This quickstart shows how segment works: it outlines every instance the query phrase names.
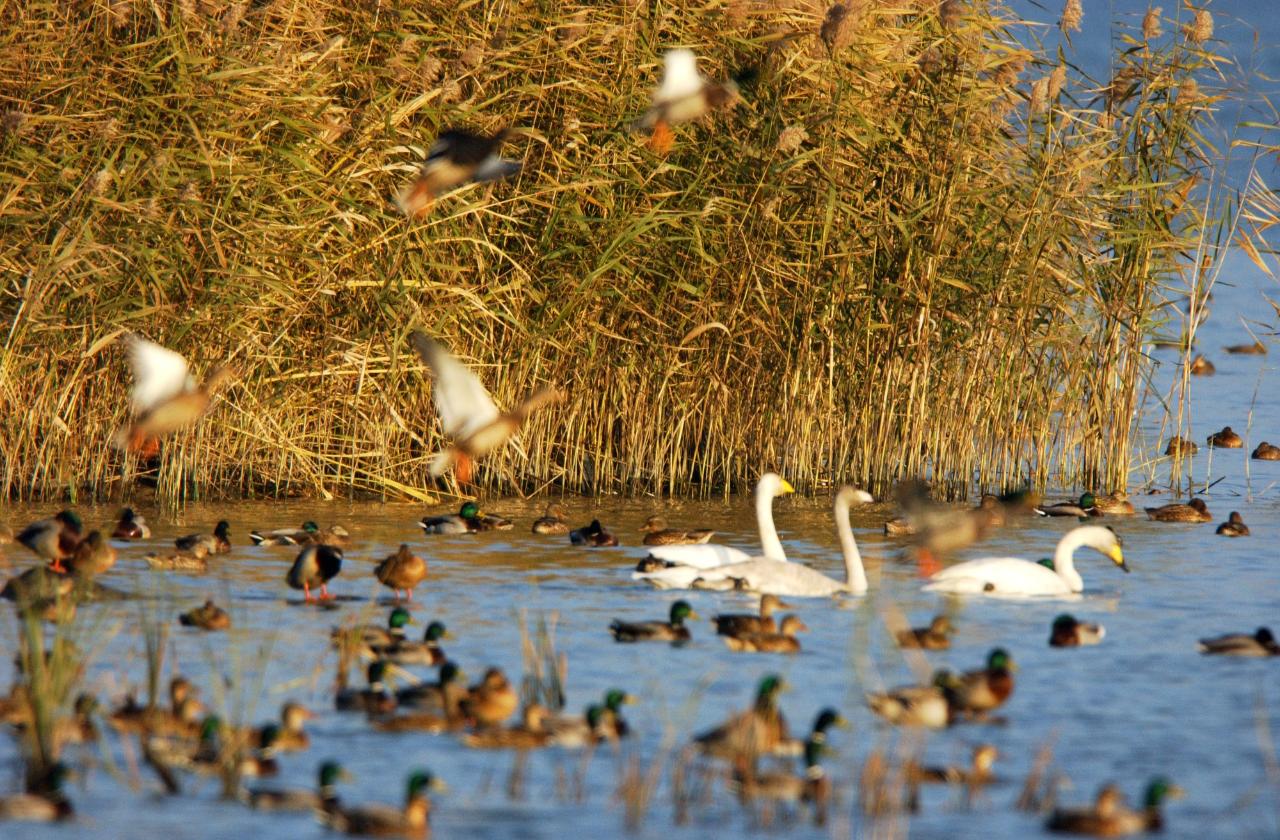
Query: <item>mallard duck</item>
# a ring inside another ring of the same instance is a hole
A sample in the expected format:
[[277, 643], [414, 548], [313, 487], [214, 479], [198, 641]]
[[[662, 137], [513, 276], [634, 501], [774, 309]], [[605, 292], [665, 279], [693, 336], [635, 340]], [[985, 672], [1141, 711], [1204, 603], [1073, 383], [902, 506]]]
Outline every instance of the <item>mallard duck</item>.
[[1193, 375], [1202, 376], [1213, 375], [1216, 371], [1215, 366], [1202, 355], [1197, 355], [1190, 364], [1190, 373]]
[[598, 547], [618, 546], [619, 542], [616, 536], [604, 529], [598, 519], [593, 519], [589, 525], [573, 530], [569, 532], [571, 544], [583, 546]]
[[922, 766], [914, 762], [908, 762], [903, 770], [909, 784], [917, 785], [922, 783], [963, 784], [974, 786], [990, 783], [994, 780], [992, 769], [999, 755], [997, 748], [991, 744], [981, 744], [973, 748], [970, 765], [966, 767], [947, 766], [941, 767]]
[[64, 571], [59, 573], [48, 566], [37, 566], [9, 579], [0, 593], [0, 597], [17, 603], [21, 609], [53, 614], [57, 612], [59, 605], [75, 606], [70, 597], [75, 588], [75, 579]]
[[65, 561], [68, 572], [78, 578], [87, 579], [106, 572], [115, 565], [117, 558], [117, 551], [98, 530], [89, 533], [76, 549], [74, 553]]
[[1254, 355], [1265, 355], [1267, 352], [1266, 346], [1260, 341], [1256, 341], [1252, 343], [1231, 345], [1224, 348], [1225, 352], [1231, 354]]
[[1061, 614], [1054, 619], [1048, 644], [1053, 647], [1071, 647], [1093, 645], [1099, 644], [1105, 635], [1105, 629], [1101, 624], [1080, 622], [1069, 614]]
[[640, 529], [645, 535], [643, 539], [643, 545], [679, 545], [706, 544], [716, 532], [712, 530], [701, 529], [695, 530], [683, 530], [669, 528], [666, 521], [663, 517], [655, 515], [648, 518]]
[[817, 810], [815, 821], [819, 824], [825, 823], [825, 810], [831, 796], [831, 783], [821, 764], [821, 758], [826, 749], [825, 744], [819, 741], [809, 740], [803, 746], [804, 773], [798, 775], [784, 771], [749, 772], [734, 768], [730, 789], [736, 791], [741, 802], [745, 803], [759, 799], [783, 802], [802, 802], [814, 805]]
[[249, 536], [254, 545], [270, 545], [277, 546], [300, 545], [307, 545], [319, 542], [321, 538], [321, 533], [318, 525], [314, 521], [308, 520], [298, 529], [288, 528], [266, 531], [251, 531]]
[[1258, 445], [1251, 454], [1251, 458], [1257, 460], [1275, 461], [1280, 460], [1280, 447], [1275, 446], [1265, 441]]
[[1248, 527], [1244, 522], [1239, 512], [1233, 510], [1229, 516], [1228, 521], [1219, 525], [1215, 533], [1218, 535], [1223, 535], [1231, 537], [1249, 536], [1250, 532]]
[[1083, 580], [1074, 567], [1074, 554], [1077, 548], [1088, 545], [1113, 561], [1121, 569], [1128, 572], [1119, 537], [1111, 529], [1101, 526], [1079, 526], [1067, 532], [1060, 540], [1055, 551], [1052, 570], [1040, 563], [1018, 558], [982, 558], [956, 564], [933, 575], [924, 590], [961, 594], [1020, 597], [1045, 595], [1054, 596], [1069, 595], [1083, 591]]
[[1269, 628], [1260, 626], [1253, 635], [1238, 633], [1203, 639], [1199, 640], [1198, 649], [1201, 653], [1221, 655], [1255, 657], [1280, 655], [1280, 647]]
[[466, 675], [453, 661], [447, 660], [439, 666], [437, 682], [430, 684], [425, 683], [404, 688], [397, 692], [398, 703], [403, 707], [432, 711], [436, 709], [451, 719], [461, 718], [461, 703], [468, 695], [468, 690], [465, 684]]
[[502, 129], [491, 135], [483, 135], [460, 129], [450, 129], [441, 133], [430, 148], [415, 180], [397, 195], [397, 203], [401, 211], [411, 218], [422, 216], [429, 212], [436, 198], [448, 191], [472, 182], [481, 183], [500, 180], [517, 174], [523, 166], [520, 162], [502, 158], [499, 153], [502, 145], [509, 137], [508, 129]]
[[696, 55], [689, 49], [677, 49], [666, 52], [662, 82], [653, 94], [652, 103], [647, 112], [632, 124], [633, 131], [650, 133], [650, 147], [657, 153], [664, 154], [669, 151], [674, 139], [671, 129], [676, 125], [698, 119], [713, 110], [730, 108], [740, 100], [738, 85], [732, 80], [716, 83], [707, 81], [698, 71]]
[[1221, 448], [1243, 448], [1243, 442], [1241, 437], [1228, 426], [1224, 426], [1221, 430], [1208, 436], [1207, 443], [1210, 447]]
[[1056, 809], [1045, 823], [1050, 831], [1106, 837], [1115, 837], [1160, 830], [1163, 826], [1161, 807], [1166, 798], [1176, 798], [1182, 796], [1182, 790], [1163, 777], [1157, 777], [1147, 787], [1143, 811], [1135, 811], [1124, 807], [1123, 795], [1115, 785], [1107, 785], [1098, 793], [1094, 806], [1088, 808]]
[[332, 629], [330, 636], [335, 645], [339, 645], [348, 639], [364, 647], [393, 645], [405, 641], [405, 627], [414, 623], [412, 617], [406, 608], [397, 605], [389, 614], [386, 627], [368, 624], [351, 627], [337, 627]]
[[863, 596], [867, 590], [867, 579], [858, 547], [850, 526], [849, 509], [851, 504], [863, 502], [869, 495], [846, 485], [837, 492], [834, 502], [834, 517], [844, 563], [845, 579], [841, 581], [808, 566], [767, 558], [761, 558], [701, 571], [691, 584], [695, 588], [723, 589], [728, 588], [793, 597], [829, 597], [841, 595]]
[[466, 501], [461, 507], [458, 513], [432, 517], [425, 517], [418, 522], [426, 534], [454, 534], [477, 533], [483, 530], [482, 521], [483, 514], [477, 504], [472, 501]]
[[731, 651], [744, 652], [799, 653], [801, 648], [799, 642], [796, 638], [797, 633], [807, 631], [807, 627], [798, 616], [788, 615], [782, 619], [778, 631], [723, 637], [726, 645]]
[[466, 718], [470, 719], [478, 730], [502, 725], [519, 707], [519, 697], [502, 670], [496, 667], [490, 667], [485, 673], [481, 681], [470, 687], [465, 698], [461, 700], [460, 709]]
[[130, 507], [126, 507], [122, 511], [119, 519], [111, 535], [115, 539], [127, 540], [142, 539], [149, 539], [151, 535], [151, 530], [142, 515], [138, 514]]
[[340, 689], [335, 695], [335, 708], [339, 711], [360, 711], [373, 715], [391, 712], [398, 706], [397, 698], [388, 692], [384, 684], [386, 664], [378, 659], [368, 665], [366, 672], [367, 686], [361, 689], [349, 688]]
[[386, 837], [426, 838], [429, 833], [428, 821], [430, 810], [430, 803], [427, 797], [428, 790], [439, 790], [441, 786], [430, 772], [416, 771], [408, 779], [405, 804], [402, 810], [383, 805], [369, 805], [353, 808], [338, 807], [329, 817], [330, 826], [347, 834]]
[[1144, 508], [1149, 520], [1167, 522], [1208, 522], [1213, 520], [1205, 502], [1199, 498], [1192, 498], [1188, 504], [1173, 503], [1154, 508]]
[[610, 625], [610, 630], [616, 642], [663, 641], [681, 643], [688, 642], [691, 638], [689, 630], [685, 623], [686, 619], [694, 619], [698, 617], [687, 601], [679, 600], [671, 605], [668, 622], [657, 621], [627, 622], [615, 619]]
[[1105, 495], [1095, 495], [1094, 499], [1096, 508], [1108, 515], [1134, 515], [1136, 511], [1132, 503], [1128, 500], [1127, 493], [1121, 491]]
[[157, 453], [161, 437], [196, 423], [207, 411], [214, 395], [230, 379], [230, 371], [224, 367], [215, 367], [202, 384], [197, 386], [184, 356], [129, 332], [124, 337], [135, 382], [132, 393], [132, 402], [135, 418], [131, 425], [118, 431], [115, 440], [116, 446], [150, 458]]
[[256, 788], [249, 791], [248, 800], [251, 806], [260, 810], [310, 812], [318, 812], [326, 817], [332, 816], [340, 808], [336, 790], [338, 782], [350, 777], [336, 761], [326, 761], [319, 766], [317, 790], [293, 789], [273, 789]]
[[303, 589], [306, 603], [312, 602], [311, 588], [317, 586], [321, 589], [319, 599], [324, 600], [334, 597], [327, 591], [327, 582], [339, 574], [343, 559], [343, 549], [326, 545], [309, 545], [304, 547], [295, 560], [286, 576], [286, 581], [292, 589]]
[[279, 774], [278, 747], [281, 730], [277, 724], [268, 724], [258, 733], [258, 746], [240, 757], [237, 766], [240, 777], [266, 778], [275, 776]]
[[727, 636], [737, 636], [748, 634], [776, 632], [777, 626], [773, 616], [779, 609], [791, 607], [775, 595], [766, 594], [761, 597], [758, 615], [746, 614], [729, 614], [712, 616], [712, 621], [716, 626], [716, 635]]
[[463, 744], [471, 748], [488, 749], [513, 749], [524, 750], [541, 748], [550, 744], [552, 740], [551, 734], [544, 728], [544, 722], [548, 714], [545, 708], [536, 703], [527, 705], [523, 710], [521, 724], [505, 727], [490, 726], [464, 735], [462, 739]]
[[940, 614], [935, 616], [927, 627], [908, 628], [897, 632], [895, 637], [899, 647], [937, 650], [948, 649], [950, 645], [950, 635], [953, 631], [951, 623], [947, 616]]
[[630, 728], [622, 716], [621, 707], [636, 702], [633, 696], [617, 688], [607, 690], [604, 696], [601, 718], [598, 728], [598, 734], [606, 739], [613, 740], [627, 736], [630, 732]]
[[1198, 447], [1195, 443], [1188, 439], [1177, 436], [1173, 436], [1169, 441], [1164, 454], [1167, 456], [1173, 456], [1177, 455], [1188, 456], [1198, 453]]
[[397, 600], [400, 596], [400, 591], [404, 589], [406, 600], [412, 600], [412, 589], [427, 578], [427, 564], [425, 560], [411, 551], [408, 544], [401, 544], [399, 550], [394, 554], [384, 559], [374, 570], [375, 577], [386, 586], [394, 590]]
[[603, 706], [593, 704], [588, 707], [582, 716], [558, 716], [545, 718], [541, 726], [548, 732], [548, 742], [564, 748], [576, 749], [595, 744], [604, 740], [615, 741], [620, 735], [605, 722], [606, 712]]
[[828, 731], [833, 727], [848, 729], [849, 723], [833, 708], [828, 707], [821, 710], [815, 717], [814, 722], [806, 739], [793, 739], [789, 738], [779, 743], [773, 751], [774, 755], [785, 757], [794, 757], [803, 755], [806, 742], [811, 741], [825, 743], [828, 736]]
[[1077, 502], [1062, 502], [1050, 505], [1042, 505], [1032, 508], [1034, 512], [1042, 516], [1051, 517], [1072, 517], [1083, 518], [1101, 516], [1102, 512], [1097, 509], [1095, 496], [1089, 492], [1084, 492]]
[[890, 724], [905, 726], [919, 726], [931, 728], [944, 728], [952, 721], [951, 709], [943, 689], [956, 680], [949, 671], [941, 670], [935, 673], [932, 683], [928, 685], [900, 686], [881, 693], [867, 693], [865, 697], [868, 707], [877, 715]]
[[63, 510], [50, 519], [39, 520], [28, 525], [16, 535], [15, 540], [49, 562], [52, 569], [59, 572], [66, 571], [61, 562], [72, 556], [83, 539], [83, 524], [78, 514], [70, 510]]
[[0, 796], [0, 821], [50, 822], [68, 820], [74, 816], [73, 808], [61, 787], [70, 774], [66, 765], [57, 761], [47, 772], [34, 792]]
[[[658, 568], [650, 569], [644, 560], [632, 576], [663, 589], [687, 589], [705, 570], [755, 559], [746, 552], [730, 546], [711, 544], [651, 547], [649, 557], [663, 564]], [[754, 505], [760, 543], [760, 556], [785, 561], [786, 556], [773, 520], [772, 503], [776, 497], [794, 492], [792, 485], [776, 473], [765, 473], [757, 482], [754, 495]]]
[[413, 642], [403, 639], [385, 644], [371, 644], [370, 649], [374, 656], [399, 665], [439, 665], [447, 659], [439, 641], [451, 637], [443, 623], [439, 621], [432, 621], [427, 625], [422, 642]]
[[[157, 570], [189, 571], [204, 572], [208, 570], [209, 562], [207, 555], [203, 553], [192, 553], [181, 551], [174, 552], [148, 553], [144, 558], [150, 568]], [[204, 552], [203, 546], [198, 546], [195, 550], [199, 552]]]
[[758, 757], [773, 754], [789, 740], [786, 721], [778, 707], [777, 697], [786, 685], [780, 676], [771, 674], [764, 677], [759, 684], [753, 708], [731, 718], [716, 728], [695, 736], [693, 743], [696, 749], [707, 755], [728, 761], [737, 766], [753, 767]]
[[564, 509], [558, 504], [552, 503], [547, 506], [543, 517], [534, 520], [531, 529], [532, 533], [543, 535], [563, 535], [568, 533], [570, 529], [565, 520]]
[[[310, 748], [310, 738], [305, 729], [305, 722], [315, 717], [306, 707], [294, 701], [286, 701], [280, 709], [280, 721], [262, 725], [249, 731], [247, 740], [253, 746], [260, 748], [267, 746], [268, 734], [273, 740], [274, 749], [278, 751], [300, 751]], [[275, 729], [270, 734], [268, 729]]]
[[178, 550], [192, 553], [202, 550], [204, 554], [217, 554], [230, 552], [231, 546], [229, 539], [229, 523], [225, 520], [220, 520], [211, 535], [199, 533], [187, 535], [176, 539], [174, 544]]
[[535, 392], [509, 412], [501, 414], [477, 376], [455, 358], [443, 345], [419, 331], [414, 331], [411, 338], [414, 348], [430, 370], [434, 379], [432, 395], [445, 435], [453, 439], [452, 447], [432, 457], [428, 472], [437, 479], [455, 463], [457, 479], [465, 484], [470, 482], [472, 460], [479, 458], [500, 447], [517, 432], [532, 412], [563, 397], [554, 387], [544, 387]]
[[1017, 668], [1008, 652], [1002, 648], [995, 648], [989, 654], [985, 668], [964, 673], [956, 680], [949, 682], [944, 689], [953, 714], [962, 714], [972, 717], [982, 717], [1004, 704], [1014, 691], [1013, 671]]
[[208, 631], [215, 631], [231, 629], [231, 620], [229, 614], [209, 599], [201, 607], [195, 608], [179, 615], [179, 622], [182, 626], [193, 627]]

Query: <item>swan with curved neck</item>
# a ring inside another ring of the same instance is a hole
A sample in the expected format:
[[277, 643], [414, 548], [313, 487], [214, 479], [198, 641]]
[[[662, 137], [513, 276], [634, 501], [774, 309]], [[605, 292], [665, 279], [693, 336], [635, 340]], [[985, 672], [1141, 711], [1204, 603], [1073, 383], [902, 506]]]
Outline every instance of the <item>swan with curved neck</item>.
[[1110, 529], [1102, 526], [1080, 526], [1066, 533], [1059, 542], [1055, 551], [1052, 570], [1038, 563], [1019, 558], [1005, 557], [982, 558], [960, 563], [943, 570], [932, 576], [924, 590], [963, 594], [976, 594], [998, 596], [1072, 595], [1084, 590], [1083, 580], [1074, 565], [1074, 552], [1081, 547], [1092, 548], [1110, 559], [1125, 572], [1130, 571], [1124, 559], [1119, 537]]
[[733, 588], [780, 596], [801, 597], [821, 597], [842, 594], [863, 595], [867, 590], [868, 584], [860, 553], [850, 525], [849, 510], [852, 504], [861, 502], [865, 499], [856, 489], [845, 486], [837, 493], [834, 504], [834, 514], [845, 567], [845, 581], [840, 581], [807, 566], [763, 558], [704, 571], [693, 584], [697, 588]]
[[[649, 557], [670, 564], [669, 568], [648, 572], [634, 572], [632, 578], [647, 581], [660, 588], [688, 588], [701, 571], [753, 560], [752, 556], [739, 549], [728, 546], [711, 544], [650, 546]], [[792, 485], [776, 473], [766, 473], [757, 481], [754, 503], [762, 556], [781, 562], [787, 561], [773, 518], [772, 503], [776, 497], [794, 492]]]

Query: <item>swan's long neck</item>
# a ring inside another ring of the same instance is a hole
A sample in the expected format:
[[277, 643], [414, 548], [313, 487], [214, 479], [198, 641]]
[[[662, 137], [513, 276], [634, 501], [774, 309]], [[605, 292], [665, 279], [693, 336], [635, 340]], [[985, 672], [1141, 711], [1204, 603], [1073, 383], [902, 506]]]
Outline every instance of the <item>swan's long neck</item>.
[[1083, 588], [1083, 581], [1080, 574], [1075, 570], [1073, 557], [1075, 550], [1086, 543], [1086, 537], [1077, 530], [1072, 530], [1062, 537], [1056, 548], [1054, 558], [1054, 568], [1056, 572], [1068, 585], [1072, 592], [1081, 592]]
[[846, 570], [846, 581], [849, 591], [854, 594], [863, 594], [867, 591], [868, 583], [860, 553], [850, 523], [848, 501], [838, 497], [835, 509], [835, 518]]
[[772, 507], [774, 496], [773, 492], [763, 489], [756, 494], [755, 506], [760, 540], [763, 556], [767, 558], [785, 562], [787, 559], [773, 520]]

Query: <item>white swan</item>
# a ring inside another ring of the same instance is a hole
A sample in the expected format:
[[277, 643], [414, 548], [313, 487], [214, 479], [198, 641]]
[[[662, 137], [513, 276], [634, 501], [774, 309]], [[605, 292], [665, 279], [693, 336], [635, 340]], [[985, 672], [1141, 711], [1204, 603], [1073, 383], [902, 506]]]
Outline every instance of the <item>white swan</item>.
[[851, 504], [864, 502], [865, 493], [846, 486], [837, 493], [834, 503], [834, 514], [845, 566], [846, 578], [843, 582], [803, 565], [762, 558], [704, 571], [693, 584], [697, 588], [733, 588], [780, 596], [801, 597], [821, 597], [842, 594], [862, 595], [866, 593], [868, 584], [860, 553], [850, 525], [849, 512]]
[[[633, 572], [632, 579], [645, 580], [661, 589], [685, 589], [705, 570], [751, 560], [752, 556], [741, 550], [727, 546], [711, 544], [656, 546], [650, 548], [649, 557], [672, 565], [668, 568], [647, 572]], [[794, 492], [792, 485], [776, 473], [767, 473], [759, 479], [755, 489], [755, 509], [762, 555], [786, 563], [786, 557], [773, 520], [772, 503], [777, 496]]]
[[1019, 558], [1005, 557], [981, 558], [957, 564], [934, 574], [923, 590], [961, 594], [977, 594], [995, 596], [1067, 596], [1083, 591], [1083, 580], [1074, 567], [1073, 556], [1076, 549], [1082, 546], [1091, 547], [1109, 558], [1124, 571], [1128, 572], [1118, 536], [1109, 528], [1101, 526], [1081, 526], [1068, 531], [1060, 540], [1055, 551], [1052, 570], [1039, 563]]

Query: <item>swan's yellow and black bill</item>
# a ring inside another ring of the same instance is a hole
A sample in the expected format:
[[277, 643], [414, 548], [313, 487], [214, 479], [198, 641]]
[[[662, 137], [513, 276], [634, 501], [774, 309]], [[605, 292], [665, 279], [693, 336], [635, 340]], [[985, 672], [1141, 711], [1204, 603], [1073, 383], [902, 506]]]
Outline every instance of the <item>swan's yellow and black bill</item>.
[[1122, 548], [1118, 545], [1113, 547], [1107, 552], [1107, 556], [1118, 566], [1127, 573], [1131, 572], [1124, 558]]
[[796, 492], [795, 489], [791, 483], [785, 479], [780, 479], [779, 492], [781, 494], [792, 493]]

